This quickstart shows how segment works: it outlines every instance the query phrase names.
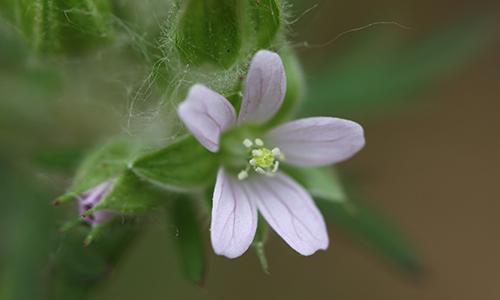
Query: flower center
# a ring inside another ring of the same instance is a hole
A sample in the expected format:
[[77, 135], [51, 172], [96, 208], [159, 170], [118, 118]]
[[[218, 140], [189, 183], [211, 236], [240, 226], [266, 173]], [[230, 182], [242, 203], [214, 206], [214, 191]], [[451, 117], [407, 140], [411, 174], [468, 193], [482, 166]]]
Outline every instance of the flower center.
[[252, 170], [256, 173], [260, 175], [272, 176], [278, 171], [279, 167], [279, 163], [284, 160], [284, 154], [277, 148], [270, 149], [264, 146], [264, 142], [259, 138], [257, 138], [253, 141], [246, 139], [243, 141], [243, 145], [249, 150], [249, 156], [246, 168], [238, 173], [238, 180], [245, 180], [249, 175], [249, 171]]
[[271, 150], [268, 149], [264, 147], [252, 151], [252, 157], [255, 167], [267, 168], [272, 167], [275, 161], [275, 158]]

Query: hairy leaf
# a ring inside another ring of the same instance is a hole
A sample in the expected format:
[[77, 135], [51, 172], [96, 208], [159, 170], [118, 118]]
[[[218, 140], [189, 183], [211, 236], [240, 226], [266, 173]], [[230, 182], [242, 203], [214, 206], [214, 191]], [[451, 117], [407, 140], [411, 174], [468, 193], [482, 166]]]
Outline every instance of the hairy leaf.
[[276, 0], [249, 0], [250, 8], [250, 12], [257, 41], [257, 49], [263, 49], [268, 48], [274, 39], [280, 27], [280, 14], [279, 5]]
[[189, 64], [199, 65], [210, 63], [224, 68], [228, 68], [233, 65], [239, 54], [241, 46], [241, 40], [240, 25], [238, 16], [241, 0], [187, 0], [184, 9], [178, 22], [176, 38], [176, 47], [181, 57]]
[[194, 188], [199, 188], [207, 185], [212, 180], [215, 175], [217, 164], [217, 156], [207, 150], [192, 136], [188, 136], [153, 153], [140, 158], [133, 164], [132, 169], [137, 175], [146, 180], [162, 187], [168, 190], [179, 191], [187, 191]]

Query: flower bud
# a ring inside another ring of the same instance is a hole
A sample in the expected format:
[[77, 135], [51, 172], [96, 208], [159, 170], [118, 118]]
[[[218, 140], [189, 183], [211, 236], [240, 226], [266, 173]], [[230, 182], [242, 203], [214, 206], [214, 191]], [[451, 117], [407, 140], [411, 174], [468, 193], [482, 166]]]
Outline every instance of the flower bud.
[[60, 38], [62, 46], [66, 51], [73, 52], [79, 52], [86, 48], [98, 45], [109, 38], [113, 35], [112, 24], [112, 7], [109, 0], [58, 0], [58, 18], [60, 18]]
[[281, 15], [280, 8], [276, 0], [251, 0], [249, 3], [249, 10], [253, 29], [256, 40], [256, 47], [259, 49], [264, 48], [268, 48], [271, 44], [276, 36], [280, 27], [281, 21]]
[[32, 48], [39, 52], [55, 52], [63, 50], [74, 52], [85, 48], [90, 45], [102, 42], [102, 39], [110, 36], [111, 31], [111, 6], [109, 0], [54, 0], [36, 1], [22, 0], [16, 1], [10, 0], [2, 4], [1, 8], [5, 11], [5, 15], [19, 28]]
[[[78, 205], [79, 213], [82, 216], [91, 209], [95, 206], [99, 204], [104, 197], [109, 191], [113, 183], [111, 179], [94, 187], [82, 194], [77, 197], [78, 201]], [[84, 217], [84, 220], [93, 226], [95, 226], [106, 221], [116, 215], [110, 211], [102, 210], [89, 215]]]
[[226, 69], [232, 66], [239, 56], [241, 47], [241, 35], [239, 13], [242, 0], [187, 0], [177, 24], [175, 40], [178, 53], [185, 62], [194, 65], [213, 64]]

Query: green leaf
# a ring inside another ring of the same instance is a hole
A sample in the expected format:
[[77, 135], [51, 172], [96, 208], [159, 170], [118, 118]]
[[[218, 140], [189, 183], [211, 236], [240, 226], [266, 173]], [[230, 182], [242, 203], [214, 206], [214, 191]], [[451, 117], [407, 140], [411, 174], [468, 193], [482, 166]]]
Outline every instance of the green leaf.
[[391, 223], [374, 211], [358, 202], [347, 200], [337, 176], [330, 172], [327, 168], [313, 169], [306, 168], [302, 169], [287, 167], [286, 171], [308, 190], [314, 198], [319, 208], [322, 212], [327, 222], [337, 226], [349, 233], [353, 237], [375, 249], [402, 268], [410, 273], [417, 274], [422, 271], [421, 263], [410, 244], [405, 240], [400, 232]]
[[217, 156], [207, 150], [192, 136], [188, 136], [177, 141], [151, 154], [142, 157], [135, 162], [132, 167], [133, 171], [142, 178], [160, 186], [168, 190], [179, 191], [186, 191], [195, 188], [202, 188], [211, 182], [215, 176], [218, 164]]
[[120, 175], [133, 161], [135, 157], [139, 152], [139, 148], [138, 146], [122, 140], [115, 140], [100, 147], [95, 150], [83, 161], [78, 170], [72, 185], [66, 194], [58, 199], [59, 202], [64, 202], [72, 199], [82, 193], [98, 185], [103, 182], [114, 178]]
[[187, 279], [199, 285], [203, 284], [206, 262], [205, 253], [202, 233], [195, 207], [195, 206], [192, 200], [184, 197], [175, 200], [173, 206], [169, 211], [171, 220], [173, 220], [176, 231], [175, 236], [175, 240], [180, 258], [180, 263], [184, 274]]
[[249, 0], [251, 18], [253, 25], [257, 41], [257, 49], [261, 49], [268, 48], [274, 39], [280, 27], [280, 13], [279, 6], [276, 0]]
[[176, 36], [176, 47], [180, 55], [187, 63], [195, 65], [200, 65], [208, 63], [216, 65], [223, 68], [228, 68], [234, 64], [240, 52], [241, 44], [240, 23], [238, 17], [241, 0], [187, 0], [184, 9], [178, 22]]
[[368, 31], [364, 34], [358, 33], [361, 38], [345, 55], [336, 55], [342, 59], [331, 59], [325, 62], [323, 67], [308, 81], [309, 87], [308, 101], [304, 102], [304, 114], [324, 114], [357, 111], [368, 111], [373, 112], [375, 108], [382, 111], [403, 101], [408, 101], [412, 96], [429, 88], [441, 79], [467, 64], [491, 43], [496, 35], [492, 18], [487, 16], [481, 18], [457, 21], [418, 42], [409, 45], [400, 41], [401, 37], [385, 32], [381, 34]]

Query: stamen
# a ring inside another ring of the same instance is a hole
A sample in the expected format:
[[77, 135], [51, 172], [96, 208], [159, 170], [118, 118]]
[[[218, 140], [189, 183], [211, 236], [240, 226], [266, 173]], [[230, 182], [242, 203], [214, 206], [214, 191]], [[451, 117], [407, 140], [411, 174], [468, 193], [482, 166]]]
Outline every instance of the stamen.
[[238, 178], [239, 180], [243, 180], [247, 178], [248, 176], [248, 172], [245, 170], [243, 170], [238, 173]]
[[258, 175], [273, 176], [279, 169], [280, 161], [284, 160], [284, 155], [279, 148], [276, 147], [271, 149], [264, 147], [264, 143], [262, 139], [258, 138], [253, 139], [255, 140], [246, 139], [242, 142], [245, 147], [248, 148], [250, 158], [249, 156], [248, 162], [246, 168], [238, 173], [238, 180], [244, 180], [250, 176], [249, 172], [252, 168]]
[[264, 175], [266, 174], [266, 172], [263, 168], [259, 167], [258, 167], [256, 169], [255, 167], [255, 171], [259, 174]]
[[243, 145], [247, 148], [251, 148], [253, 145], [252, 141], [250, 139], [246, 139], [243, 141]]
[[259, 149], [256, 149], [252, 150], [252, 155], [256, 157], [262, 156], [263, 155], [263, 151]]
[[279, 163], [280, 165], [279, 161], [275, 161], [273, 166], [272, 173], [276, 173], [277, 172], [279, 168]]

